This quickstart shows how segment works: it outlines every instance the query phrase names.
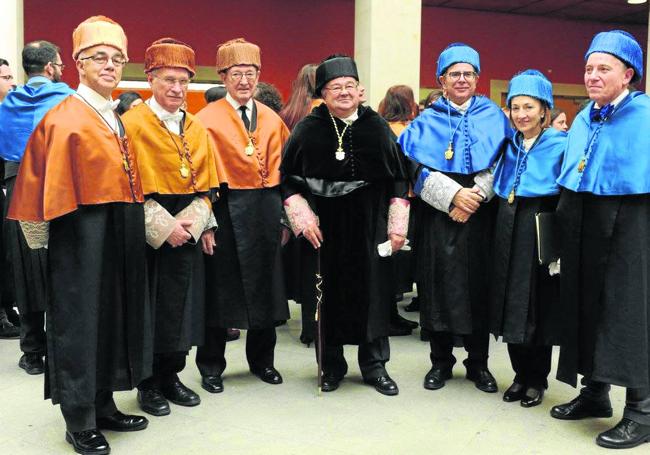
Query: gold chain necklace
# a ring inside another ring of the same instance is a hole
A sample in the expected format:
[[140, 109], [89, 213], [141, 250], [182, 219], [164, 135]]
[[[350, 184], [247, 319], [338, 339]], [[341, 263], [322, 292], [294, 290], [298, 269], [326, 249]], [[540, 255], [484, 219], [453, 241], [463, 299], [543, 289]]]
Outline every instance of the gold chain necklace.
[[330, 111], [329, 115], [332, 120], [337, 137], [338, 145], [335, 155], [336, 160], [341, 161], [345, 158], [345, 153], [343, 149], [343, 138], [347, 129], [351, 125], [347, 123], [340, 134], [334, 117]]

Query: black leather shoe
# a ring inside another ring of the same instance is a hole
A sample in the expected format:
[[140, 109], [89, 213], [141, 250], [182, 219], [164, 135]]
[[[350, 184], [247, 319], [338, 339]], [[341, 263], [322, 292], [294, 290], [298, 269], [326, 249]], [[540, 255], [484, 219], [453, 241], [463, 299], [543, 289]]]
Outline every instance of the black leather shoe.
[[487, 393], [494, 393], [498, 391], [496, 380], [487, 368], [475, 368], [467, 370], [466, 378], [474, 382], [476, 387], [480, 390]]
[[44, 374], [44, 365], [43, 360], [41, 355], [36, 353], [27, 353], [22, 355], [19, 361], [18, 366], [24, 370], [25, 370], [27, 374], [34, 375]]
[[145, 389], [143, 390], [139, 390], [137, 394], [137, 400], [142, 410], [150, 415], [159, 416], [170, 415], [170, 407], [168, 402], [162, 394], [161, 392], [151, 389]]
[[258, 377], [264, 382], [274, 385], [281, 384], [283, 381], [282, 377], [278, 371], [273, 367], [267, 367], [261, 370], [250, 370], [254, 375]]
[[391, 321], [389, 327], [389, 336], [406, 336], [411, 335], [412, 331], [413, 330], [409, 327], [403, 326]]
[[542, 403], [544, 394], [544, 388], [528, 387], [524, 395], [521, 399], [521, 406], [527, 408], [533, 407], [538, 405]]
[[409, 312], [416, 312], [420, 310], [419, 299], [419, 297], [414, 297], [409, 304], [404, 309], [404, 311]]
[[511, 402], [520, 401], [524, 396], [525, 390], [525, 386], [517, 382], [513, 382], [513, 383], [504, 393], [503, 397], [503, 401], [507, 402]]
[[609, 402], [603, 403], [594, 402], [579, 395], [579, 396], [570, 402], [552, 407], [550, 412], [551, 416], [557, 419], [566, 420], [578, 420], [593, 417], [598, 417], [607, 418], [612, 416], [613, 412]]
[[380, 393], [384, 395], [390, 396], [394, 396], [398, 394], [399, 390], [397, 384], [387, 375], [375, 378], [365, 379], [364, 378], [364, 382], [373, 386]]
[[321, 392], [331, 392], [336, 390], [339, 386], [340, 382], [343, 378], [327, 373], [322, 376]]
[[97, 428], [101, 430], [109, 430], [119, 432], [127, 432], [143, 430], [147, 427], [149, 423], [145, 416], [131, 415], [126, 415], [117, 410], [112, 416], [102, 417], [96, 419]]
[[222, 378], [219, 374], [214, 376], [203, 376], [202, 378], [201, 385], [203, 389], [211, 393], [220, 393], [224, 391], [223, 382]]
[[424, 388], [428, 390], [436, 390], [444, 387], [446, 380], [451, 379], [452, 375], [452, 369], [444, 369], [432, 367], [426, 375], [424, 379]]
[[410, 320], [398, 314], [395, 318], [393, 322], [397, 323], [397, 325], [407, 327], [411, 329], [415, 329], [420, 326], [417, 322], [413, 321]]
[[650, 442], [650, 425], [642, 425], [627, 418], [623, 418], [615, 427], [598, 435], [596, 441], [599, 446], [615, 449], [633, 448], [645, 442]]
[[83, 455], [105, 455], [110, 453], [110, 446], [100, 431], [96, 429], [77, 432], [72, 432], [66, 431], [65, 439], [70, 444], [71, 444], [76, 452]]
[[229, 342], [234, 341], [240, 338], [240, 330], [235, 328], [228, 328], [227, 330], [226, 341]]
[[168, 400], [175, 404], [188, 407], [197, 406], [201, 401], [199, 395], [187, 387], [178, 380], [171, 383], [161, 386], [162, 395]]
[[0, 338], [16, 338], [20, 337], [20, 328], [14, 324], [8, 319], [7, 314], [4, 308], [0, 308]]

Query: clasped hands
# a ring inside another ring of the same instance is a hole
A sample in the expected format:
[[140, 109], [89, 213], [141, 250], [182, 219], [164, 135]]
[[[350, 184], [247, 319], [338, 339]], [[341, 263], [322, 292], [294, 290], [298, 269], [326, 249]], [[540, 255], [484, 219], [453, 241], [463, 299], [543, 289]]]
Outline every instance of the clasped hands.
[[448, 216], [454, 221], [461, 223], [466, 223], [472, 214], [476, 212], [480, 206], [480, 204], [483, 200], [478, 188], [461, 188], [454, 197], [452, 201], [453, 207]]

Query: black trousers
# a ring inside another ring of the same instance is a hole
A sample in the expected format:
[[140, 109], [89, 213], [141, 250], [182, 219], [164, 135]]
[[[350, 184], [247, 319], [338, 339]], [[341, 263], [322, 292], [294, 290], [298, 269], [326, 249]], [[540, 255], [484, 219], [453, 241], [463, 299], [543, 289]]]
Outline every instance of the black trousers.
[[551, 369], [552, 346], [544, 346], [508, 343], [508, 352], [515, 375], [514, 382], [524, 385], [528, 387], [533, 387], [537, 389], [548, 388], [548, 383], [547, 378]]
[[185, 368], [186, 362], [187, 351], [178, 351], [180, 352], [162, 353], [154, 353], [152, 369], [153, 376], [140, 382], [137, 389], [142, 390], [159, 389], [162, 385], [167, 385], [179, 380], [177, 373], [181, 372]]
[[[430, 357], [433, 367], [444, 369], [451, 369], [456, 362], [456, 358], [453, 355], [454, 339], [454, 335], [448, 332], [431, 332], [430, 346], [431, 350]], [[464, 347], [468, 354], [468, 358], [463, 363], [468, 369], [473, 368], [487, 368], [489, 343], [489, 332], [483, 333], [475, 333], [463, 336]]]
[[[205, 335], [205, 341], [204, 345], [198, 347], [196, 357], [196, 364], [202, 376], [220, 376], [226, 368], [226, 363], [225, 355], [227, 328], [221, 328], [207, 327]], [[248, 329], [246, 337], [246, 355], [250, 369], [258, 371], [268, 367], [273, 367], [274, 363], [274, 351], [277, 339], [275, 327], [271, 327], [260, 329]]]
[[45, 355], [46, 346], [45, 323], [45, 312], [41, 311], [34, 311], [36, 312], [20, 313], [20, 319], [21, 325], [20, 329], [21, 333], [20, 338], [20, 348], [23, 353], [30, 353], [42, 355]]
[[[379, 337], [371, 342], [360, 344], [358, 350], [358, 362], [363, 378], [368, 380], [384, 376], [388, 376], [384, 365], [390, 360], [390, 347], [388, 337]], [[324, 374], [330, 374], [342, 379], [348, 371], [348, 365], [344, 357], [344, 349], [342, 345], [325, 345], [323, 351], [322, 362], [322, 366]]]
[[113, 399], [113, 395], [111, 391], [98, 391], [94, 403], [82, 406], [67, 407], [61, 404], [61, 409], [66, 425], [67, 430], [71, 432], [78, 432], [97, 428], [96, 421], [97, 418], [106, 417], [114, 414], [118, 410]]
[[[624, 417], [643, 425], [650, 425], [650, 390], [647, 388], [626, 388], [626, 402], [623, 415]], [[589, 400], [605, 405], [611, 406], [609, 395], [610, 385], [608, 384], [586, 378], [583, 378], [581, 382], [584, 387], [580, 391], [580, 395]]]

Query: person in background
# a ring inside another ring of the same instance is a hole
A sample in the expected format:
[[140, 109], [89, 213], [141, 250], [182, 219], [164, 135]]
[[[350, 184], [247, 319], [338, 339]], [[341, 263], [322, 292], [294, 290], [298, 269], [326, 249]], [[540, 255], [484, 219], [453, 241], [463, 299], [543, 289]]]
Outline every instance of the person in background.
[[216, 86], [212, 87], [205, 91], [204, 96], [206, 103], [211, 103], [219, 100], [225, 97], [227, 93], [224, 86]]
[[275, 86], [269, 83], [263, 82], [258, 82], [255, 92], [254, 99], [262, 103], [271, 108], [274, 112], [278, 113], [282, 110], [283, 104], [282, 97], [280, 93]]
[[566, 132], [569, 128], [567, 121], [567, 117], [565, 112], [557, 108], [553, 108], [551, 111], [551, 127], [555, 128], [556, 130]]
[[1, 104], [8, 92], [16, 87], [14, 76], [8, 61], [4, 58], [0, 58], [0, 102]]
[[121, 116], [127, 111], [143, 102], [142, 98], [139, 93], [131, 91], [121, 93], [118, 97], [119, 102], [115, 110], [116, 113]]
[[[412, 291], [414, 279], [414, 257], [416, 250], [409, 252], [397, 252], [393, 259], [393, 274], [394, 288], [392, 297], [390, 336], [402, 336], [411, 334], [412, 330], [418, 327], [417, 323], [402, 317], [399, 313], [397, 303], [403, 294]], [[416, 116], [418, 112], [412, 89], [405, 85], [397, 85], [389, 88], [378, 106], [378, 114], [386, 120], [395, 136], [398, 137], [401, 133]], [[414, 207], [416, 198], [408, 197], [411, 207], [411, 213], [409, 227], [409, 239], [413, 248], [415, 235], [415, 227], [416, 211]]]
[[[64, 68], [58, 46], [46, 41], [34, 41], [26, 45], [22, 52], [23, 68], [28, 79], [26, 84], [8, 93], [4, 101], [0, 106], [0, 157], [5, 160], [4, 177], [7, 190], [7, 203], [5, 207], [4, 217], [11, 200], [18, 171], [29, 137], [47, 111], [75, 92], [60, 80]], [[21, 335], [20, 348], [23, 353], [18, 365], [29, 374], [42, 374], [44, 370], [43, 358], [46, 350], [45, 321], [45, 312], [47, 305], [47, 248], [30, 249], [17, 221], [4, 219], [4, 240], [11, 265], [10, 269], [14, 286], [16, 304], [19, 310]]]
[[551, 109], [553, 105], [552, 83], [538, 70], [526, 70], [514, 76], [510, 82], [506, 102], [510, 110], [510, 117], [516, 131], [506, 144], [505, 151], [495, 169], [494, 190], [497, 196], [498, 206], [495, 231], [493, 261], [490, 269], [490, 332], [508, 344], [508, 351], [515, 376], [513, 383], [504, 393], [503, 400], [507, 402], [519, 401], [524, 408], [541, 405], [551, 367], [552, 345], [558, 343], [557, 314], [552, 313], [559, 301], [559, 276], [550, 276], [548, 264], [540, 265], [538, 261], [536, 226], [536, 214], [542, 212], [554, 212], [559, 198], [559, 188], [556, 182], [566, 144], [566, 134], [549, 127]]
[[566, 151], [558, 183], [563, 188], [557, 210], [561, 236], [561, 289], [562, 329], [566, 336], [561, 345], [557, 379], [576, 387], [578, 373], [583, 376], [580, 394], [570, 402], [552, 407], [551, 417], [564, 420], [575, 420], [593, 417], [611, 417], [613, 413], [609, 395], [610, 383], [627, 388], [622, 419], [612, 428], [599, 434], [595, 442], [602, 447], [619, 449], [634, 447], [650, 440], [650, 268], [645, 266], [650, 260], [650, 139], [646, 126], [650, 124], [650, 97], [630, 86], [643, 78], [643, 50], [633, 36], [624, 31], [615, 30], [596, 34], [585, 55], [584, 80], [591, 103], [577, 115], [569, 131]]

